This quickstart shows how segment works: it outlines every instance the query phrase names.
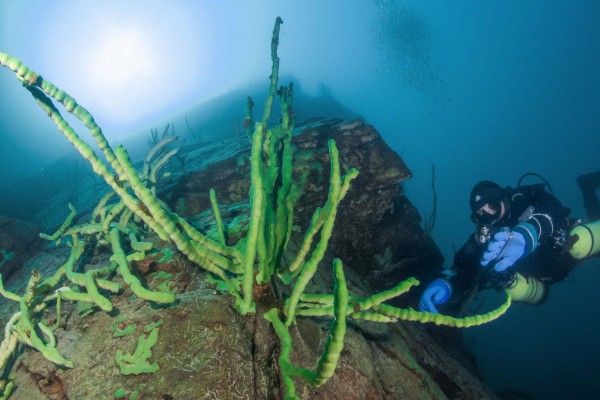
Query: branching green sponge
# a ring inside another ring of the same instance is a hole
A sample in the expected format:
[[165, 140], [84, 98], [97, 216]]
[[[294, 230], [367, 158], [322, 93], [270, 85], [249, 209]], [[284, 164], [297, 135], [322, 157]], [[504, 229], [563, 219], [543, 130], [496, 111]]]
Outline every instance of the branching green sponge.
[[20, 319], [15, 328], [20, 340], [30, 346], [35, 348], [43, 354], [47, 359], [56, 364], [71, 368], [73, 367], [73, 363], [69, 360], [65, 359], [58, 351], [55, 346], [55, 337], [50, 329], [39, 321], [38, 326], [47, 337], [49, 341], [46, 343], [39, 337], [34, 326], [33, 315], [36, 313], [33, 311], [34, 305], [34, 291], [36, 286], [41, 278], [39, 275], [34, 273], [30, 279], [25, 293], [20, 300]]
[[[403, 294], [411, 288], [418, 285], [419, 281], [414, 278], [409, 278], [390, 290], [384, 291], [366, 298], [350, 297], [347, 312], [348, 316], [356, 320], [362, 319], [377, 322], [387, 323], [403, 320], [462, 328], [477, 326], [493, 321], [505, 313], [511, 305], [511, 297], [507, 296], [506, 301], [496, 309], [484, 314], [459, 318], [428, 312], [417, 311], [411, 308], [404, 309], [388, 305], [382, 302]], [[297, 316], [333, 316], [335, 311], [333, 303], [333, 296], [321, 294], [303, 294], [300, 298], [301, 302], [297, 306]]]
[[14, 330], [14, 326], [18, 321], [20, 317], [20, 312], [15, 313], [7, 323], [5, 327], [5, 331], [4, 338], [0, 346], [0, 371], [2, 371], [7, 364], [8, 360], [17, 347], [18, 341], [18, 333]]
[[422, 323], [430, 322], [439, 325], [444, 325], [459, 328], [466, 328], [481, 325], [492, 321], [500, 317], [507, 311], [511, 304], [511, 296], [507, 295], [505, 302], [497, 308], [485, 314], [470, 316], [462, 318], [458, 318], [429, 312], [423, 312], [412, 309], [404, 309], [398, 308], [384, 304], [380, 304], [375, 308], [377, 315], [410, 321], [414, 321]]
[[[130, 271], [129, 262], [142, 259], [153, 243], [138, 240], [139, 228], [135, 226], [140, 220], [162, 240], [171, 242], [192, 262], [219, 278], [220, 286], [235, 297], [236, 309], [242, 314], [254, 312], [256, 307], [253, 297], [255, 284], [271, 284], [276, 275], [286, 284], [294, 284], [284, 310], [285, 321], [281, 321], [276, 308], [265, 314], [281, 340], [280, 366], [286, 390], [285, 398], [296, 398], [293, 377], [300, 377], [312, 385], [322, 385], [334, 372], [342, 350], [347, 317], [382, 322], [393, 322], [399, 319], [464, 327], [485, 323], [499, 316], [510, 306], [510, 296], [504, 305], [488, 314], [460, 319], [393, 307], [382, 303], [419, 283], [415, 280], [405, 281], [395, 288], [366, 298], [349, 297], [339, 260], [334, 262], [334, 295], [303, 295], [324, 256], [333, 230], [339, 203], [343, 199], [358, 171], [346, 167], [347, 175], [342, 176], [338, 151], [334, 141], [329, 142], [331, 165], [330, 185], [327, 203], [315, 212], [302, 244], [293, 262], [286, 267], [282, 262], [293, 227], [293, 213], [299, 190], [292, 174], [293, 149], [291, 141], [294, 128], [293, 86], [278, 88], [279, 59], [277, 51], [282, 20], [277, 17], [271, 42], [272, 68], [269, 89], [262, 118], [255, 124], [252, 114], [253, 101], [248, 99], [244, 125], [253, 145], [250, 158], [251, 171], [249, 228], [246, 236], [234, 246], [228, 247], [214, 192], [211, 197], [219, 232], [217, 241], [198, 231], [189, 223], [166, 207], [155, 195], [156, 173], [175, 152], [157, 156], [152, 150], [141, 174], [136, 170], [123, 146], [112, 149], [91, 114], [71, 97], [12, 56], [0, 52], [0, 65], [15, 71], [18, 79], [57, 126], [59, 130], [91, 165], [95, 173], [103, 178], [120, 200], [115, 204], [107, 205], [112, 193], [105, 194], [94, 211], [91, 223], [70, 228], [75, 216], [74, 208], [58, 231], [44, 237], [53, 241], [72, 235], [73, 250], [69, 261], [38, 286], [39, 277], [35, 277], [22, 297], [4, 290], [0, 281], [0, 294], [21, 304], [21, 308], [8, 323], [0, 351], [0, 365], [5, 365], [8, 356], [15, 351], [17, 339], [41, 351], [46, 358], [57, 364], [71, 367], [72, 363], [61, 356], [55, 348], [55, 339], [51, 329], [38, 321], [40, 312], [60, 294], [60, 299], [94, 303], [107, 311], [113, 306], [98, 290], [118, 291], [119, 285], [107, 279], [116, 269], [137, 297], [160, 303], [174, 303], [175, 297], [173, 293], [149, 291]], [[289, 356], [293, 348], [289, 329], [299, 315], [333, 316], [333, 320], [325, 349], [314, 372], [291, 365]], [[140, 336], [135, 354], [123, 355], [120, 351], [114, 354], [123, 374], [156, 372], [158, 365], [148, 363], [152, 347], [156, 342], [158, 331], [157, 324], [149, 334]], [[75, 264], [83, 249], [75, 238], [80, 235], [95, 237], [98, 244], [112, 245], [111, 266], [84, 273], [76, 273]], [[100, 158], [63, 118], [53, 100], [82, 122], [89, 131], [104, 157]], [[277, 94], [281, 109], [280, 122], [269, 129], [270, 114]], [[87, 288], [86, 294], [66, 286], [58, 288], [65, 276], [76, 285]], [[127, 245], [121, 245], [121, 234], [127, 236], [134, 253], [126, 254]], [[46, 340], [37, 336], [41, 329]]]
[[338, 364], [341, 353], [343, 349], [346, 329], [346, 318], [348, 303], [348, 291], [343, 271], [343, 265], [339, 259], [334, 259], [334, 318], [321, 356], [314, 371], [309, 370], [292, 365], [290, 359], [292, 348], [292, 339], [288, 328], [279, 318], [277, 309], [272, 309], [263, 315], [271, 323], [281, 342], [281, 351], [279, 362], [284, 382], [286, 399], [296, 399], [293, 377], [298, 376], [311, 385], [317, 387], [322, 385], [333, 375]]
[[159, 303], [168, 304], [173, 303], [176, 299], [174, 294], [162, 292], [153, 292], [143, 287], [139, 279], [132, 274], [129, 267], [129, 262], [121, 245], [119, 231], [116, 229], [112, 229], [110, 236], [114, 255], [110, 258], [118, 265], [118, 270], [126, 283], [139, 298]]
[[73, 205], [69, 202], [68, 206], [71, 211], [67, 218], [55, 233], [51, 235], [40, 233], [40, 237], [46, 240], [53, 241], [61, 238], [64, 233], [70, 226], [76, 214], [76, 210]]
[[[323, 258], [327, 249], [328, 243], [333, 231], [338, 206], [340, 202], [345, 194], [344, 188], [358, 175], [358, 171], [354, 169], [350, 170], [342, 179], [340, 172], [339, 157], [339, 153], [334, 141], [330, 140], [328, 144], [331, 160], [330, 186], [327, 203], [321, 210], [317, 210], [315, 214], [324, 214], [320, 226], [321, 231], [320, 235], [320, 239], [311, 255], [307, 261], [303, 263], [289, 299], [286, 305], [286, 325], [290, 326], [294, 319], [296, 311], [296, 307], [300, 297], [317, 270], [318, 265]], [[310, 227], [308, 231], [314, 234], [314, 227]], [[313, 221], [320, 221], [321, 219], [313, 217]], [[313, 240], [311, 236], [309, 243]]]
[[115, 362], [119, 365], [121, 374], [126, 375], [134, 374], [137, 375], [145, 373], [153, 373], [159, 370], [158, 364], [154, 361], [151, 365], [148, 361], [152, 354], [151, 348], [156, 344], [158, 338], [159, 328], [157, 327], [152, 329], [148, 335], [143, 334], [139, 336], [136, 349], [133, 354], [123, 354], [122, 350], [117, 350], [115, 354]]
[[135, 324], [130, 324], [123, 328], [119, 327], [125, 323], [123, 316], [119, 316], [116, 320], [114, 320], [112, 325], [113, 329], [113, 337], [118, 337], [127, 335], [133, 333], [135, 330]]
[[219, 209], [215, 191], [212, 187], [210, 190], [210, 197], [211, 203], [215, 217], [218, 230], [219, 234], [219, 239], [222, 245], [226, 245], [226, 241], [223, 227], [223, 223], [221, 215]]
[[12, 377], [10, 377], [6, 380], [0, 380], [0, 400], [8, 400], [14, 388], [14, 382], [12, 381]]
[[342, 263], [339, 259], [334, 259], [334, 274], [335, 278], [334, 291], [334, 319], [331, 324], [329, 336], [325, 345], [325, 349], [318, 363], [312, 383], [316, 386], [320, 386], [326, 382], [333, 374], [338, 363], [344, 344], [344, 338], [346, 330], [346, 314], [348, 306], [348, 290], [343, 272]]

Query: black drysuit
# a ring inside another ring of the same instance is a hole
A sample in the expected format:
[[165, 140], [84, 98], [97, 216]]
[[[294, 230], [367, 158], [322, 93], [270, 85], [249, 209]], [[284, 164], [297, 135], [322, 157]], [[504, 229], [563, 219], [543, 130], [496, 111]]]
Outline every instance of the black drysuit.
[[512, 266], [501, 272], [496, 272], [493, 268], [493, 262], [484, 267], [479, 263], [488, 243], [482, 244], [477, 241], [478, 233], [474, 233], [456, 254], [452, 267], [444, 271], [444, 276], [452, 285], [453, 291], [450, 301], [442, 308], [447, 313], [457, 313], [479, 291], [489, 287], [495, 287], [500, 290], [510, 280], [513, 273], [517, 272], [526, 277], [532, 277], [547, 283], [552, 283], [565, 279], [578, 261], [569, 256], [568, 252], [564, 251], [570, 223], [568, 216], [571, 210], [562, 206], [558, 199], [544, 190], [543, 184], [521, 186], [515, 189], [507, 188], [509, 203], [506, 215], [491, 228], [493, 237], [493, 233], [504, 227], [512, 228], [520, 222], [526, 222], [534, 226], [538, 239], [538, 247], [530, 254], [520, 259]]

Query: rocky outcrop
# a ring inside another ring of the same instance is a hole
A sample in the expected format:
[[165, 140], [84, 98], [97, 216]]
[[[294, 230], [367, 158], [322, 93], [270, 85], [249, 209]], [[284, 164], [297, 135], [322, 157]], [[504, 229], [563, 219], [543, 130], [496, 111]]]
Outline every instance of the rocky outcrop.
[[[404, 194], [401, 182], [412, 177], [410, 170], [396, 153], [390, 149], [375, 129], [359, 120], [349, 121], [318, 118], [304, 122], [298, 127], [293, 142], [296, 147], [294, 177], [301, 182], [304, 171], [308, 172], [308, 177], [304, 179], [303, 194], [295, 211], [295, 221], [300, 231], [304, 232], [315, 209], [325, 203], [327, 197], [329, 170], [328, 139], [335, 140], [340, 151], [340, 163], [347, 169], [356, 167], [360, 172], [339, 209], [334, 233], [330, 246], [331, 251], [347, 265], [361, 275], [375, 289], [386, 289], [411, 276], [430, 279], [435, 271], [439, 271], [443, 258], [433, 240], [422, 231], [420, 215]], [[211, 164], [199, 171], [189, 173], [180, 179], [180, 184], [167, 196], [171, 205], [182, 215], [189, 217], [210, 209], [209, 189], [214, 187], [221, 205], [234, 205], [248, 200], [250, 167], [248, 161], [249, 149], [226, 159]], [[228, 216], [232, 218], [237, 214], [233, 210]]]
[[[171, 259], [140, 263], [138, 272], [151, 289], [160, 283], [159, 272], [172, 272], [171, 285], [178, 292], [178, 304], [158, 307], [133, 296], [129, 289], [111, 298], [115, 309], [112, 313], [97, 311], [90, 313], [70, 303], [63, 303], [63, 319], [56, 333], [58, 350], [75, 364], [75, 369], [61, 369], [46, 361], [40, 353], [28, 350], [14, 365], [18, 397], [31, 400], [113, 398], [116, 390], [123, 389], [129, 395], [137, 390], [140, 399], [283, 399], [283, 386], [278, 364], [279, 340], [262, 314], [271, 307], [281, 304], [288, 288], [279, 283], [256, 294], [258, 312], [243, 317], [234, 310], [232, 297], [205, 281], [206, 274], [183, 257], [176, 256]], [[428, 277], [441, 266], [442, 258], [435, 244], [422, 230], [420, 216], [403, 193], [401, 182], [409, 178], [411, 173], [399, 156], [388, 147], [374, 128], [359, 121], [319, 119], [301, 124], [294, 139], [296, 163], [294, 175], [303, 192], [295, 210], [295, 228], [289, 248], [292, 252], [297, 248], [314, 210], [325, 203], [328, 187], [329, 168], [328, 139], [336, 140], [343, 168], [358, 168], [360, 174], [340, 206], [332, 239], [324, 260], [306, 292], [332, 293], [331, 261], [335, 256], [343, 261], [350, 294], [365, 296], [389, 287], [410, 276]], [[460, 348], [456, 330], [438, 330], [415, 323], [380, 324], [361, 321], [349, 321], [343, 352], [335, 374], [323, 387], [315, 389], [296, 379], [296, 394], [308, 399], [495, 399], [494, 395], [478, 380], [468, 357]], [[209, 230], [215, 225], [210, 210], [209, 188], [215, 188], [225, 224], [234, 220], [243, 228], [248, 205], [249, 176], [248, 149], [227, 148], [232, 142], [210, 144], [188, 154], [187, 165], [203, 168], [181, 176], [176, 184], [163, 191], [162, 196], [171, 206], [201, 229]], [[323, 348], [330, 320], [299, 317], [290, 330], [293, 341], [292, 363], [307, 368], [314, 367]], [[150, 323], [160, 324], [159, 338], [150, 358], [161, 366], [157, 373], [123, 376], [115, 362], [115, 350], [134, 352], [137, 338]], [[55, 261], [45, 258], [35, 267], [44, 274], [64, 262], [64, 251]], [[107, 264], [110, 254], [100, 254], [86, 261], [95, 265]], [[135, 333], [118, 337], [114, 331], [135, 324]], [[401, 303], [414, 306], [418, 291], [400, 299]], [[239, 231], [228, 231], [229, 241], [237, 240]], [[51, 308], [46, 315], [50, 326], [55, 311]]]
[[12, 274], [22, 266], [23, 262], [29, 258], [32, 254], [40, 248], [42, 241], [39, 236], [41, 228], [30, 223], [9, 217], [0, 215], [0, 273], [5, 280], [9, 278]]

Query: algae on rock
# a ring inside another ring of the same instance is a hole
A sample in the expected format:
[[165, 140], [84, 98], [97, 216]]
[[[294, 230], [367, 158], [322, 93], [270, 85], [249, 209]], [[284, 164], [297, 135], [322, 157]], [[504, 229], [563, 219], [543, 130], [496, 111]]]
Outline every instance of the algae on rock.
[[[334, 261], [335, 288], [333, 296], [304, 294], [326, 252], [334, 228], [337, 210], [359, 171], [346, 167], [342, 176], [337, 146], [333, 140], [329, 140], [330, 173], [329, 192], [326, 204], [314, 212], [310, 225], [296, 255], [290, 263], [283, 263], [294, 225], [294, 207], [301, 193], [298, 185], [292, 180], [294, 115], [293, 108], [293, 85], [278, 87], [279, 58], [277, 52], [281, 19], [276, 18], [271, 45], [272, 69], [267, 99], [262, 119], [254, 124], [252, 136], [249, 222], [246, 236], [233, 245], [227, 243], [215, 191], [210, 194], [218, 232], [216, 239], [195, 229], [190, 223], [169, 209], [156, 195], [156, 170], [164, 163], [164, 158], [154, 161], [156, 168], [145, 167], [143, 172], [136, 171], [123, 146], [112, 149], [90, 113], [72, 98], [10, 55], [0, 52], [0, 63], [16, 72], [18, 78], [60, 130], [110, 187], [110, 191], [98, 205], [89, 224], [72, 226], [75, 210], [55, 233], [44, 238], [51, 240], [68, 240], [72, 249], [69, 261], [41, 283], [39, 276], [34, 275], [24, 296], [4, 292], [5, 297], [21, 302], [21, 310], [6, 330], [0, 360], [5, 362], [14, 350], [18, 340], [38, 349], [49, 360], [67, 367], [74, 366], [56, 351], [54, 337], [42, 321], [37, 324], [47, 337], [46, 342], [33, 333], [41, 311], [56, 299], [91, 302], [109, 313], [113, 304], [98, 289], [116, 293], [122, 286], [111, 279], [118, 273], [126, 285], [140, 298], [156, 303], [169, 304], [175, 302], [177, 296], [166, 291], [149, 291], [131, 271], [131, 263], [145, 258], [156, 244], [142, 239], [151, 233], [172, 244], [192, 262], [215, 276], [216, 281], [234, 297], [236, 310], [243, 315], [256, 312], [255, 294], [264, 286], [271, 287], [278, 281], [291, 286], [289, 299], [264, 314], [282, 341], [282, 355], [280, 361], [287, 397], [296, 397], [292, 377], [301, 377], [314, 386], [322, 385], [333, 375], [343, 347], [347, 317], [389, 323], [401, 319], [455, 326], [469, 326], [487, 322], [501, 315], [510, 304], [510, 299], [499, 309], [486, 315], [458, 319], [389, 306], [382, 303], [398, 295], [419, 282], [412, 280], [400, 283], [395, 289], [364, 298], [351, 298], [347, 293], [341, 260]], [[300, 315], [334, 316], [327, 344], [315, 371], [295, 368], [289, 362], [291, 343], [288, 330]], [[81, 273], [75, 272], [74, 267], [85, 250], [86, 245], [92, 243], [110, 247], [113, 254], [109, 266]], [[60, 103], [89, 129], [108, 163], [103, 162], [62, 117], [52, 100]], [[280, 122], [269, 128], [270, 115], [276, 95], [281, 109]], [[247, 99], [247, 129], [251, 129], [253, 101]], [[132, 252], [128, 255], [122, 242], [125, 237]], [[114, 194], [118, 199], [116, 203], [105, 205]], [[85, 293], [74, 289], [64, 284], [86, 289]], [[279, 311], [283, 311], [284, 321], [280, 320]], [[149, 339], [156, 343], [156, 334]]]

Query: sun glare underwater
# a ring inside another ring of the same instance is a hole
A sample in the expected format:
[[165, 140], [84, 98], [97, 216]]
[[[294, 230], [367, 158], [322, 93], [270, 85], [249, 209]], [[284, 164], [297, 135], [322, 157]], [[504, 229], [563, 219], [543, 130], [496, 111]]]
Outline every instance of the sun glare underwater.
[[[294, 87], [277, 92], [271, 124], [286, 124], [278, 98], [293, 94], [293, 117], [297, 123], [321, 116], [351, 121], [358, 118], [374, 128], [413, 174], [399, 186], [425, 223], [433, 213], [436, 221], [430, 235], [448, 267], [464, 240], [473, 233], [468, 196], [474, 183], [486, 179], [514, 188], [523, 173], [534, 172], [546, 178], [573, 218], [586, 218], [577, 176], [599, 170], [600, 132], [600, 3], [590, 0], [567, 2], [527, 1], [480, 2], [468, 0], [453, 2], [383, 0], [225, 1], [10, 1], [0, 4], [0, 51], [15, 57], [74, 98], [91, 113], [113, 149], [123, 144], [134, 166], [140, 166], [151, 147], [167, 137], [191, 152], [169, 155], [184, 169], [194, 165], [191, 154], [205, 146], [211, 149], [204, 169], [229, 151], [218, 141], [246, 137], [248, 96], [254, 98], [254, 122], [260, 122], [272, 71], [272, 25], [279, 15], [283, 21], [278, 34], [279, 84]], [[548, 302], [536, 307], [513, 303], [508, 313], [492, 323], [460, 331], [462, 342], [476, 361], [477, 375], [500, 399], [600, 399], [600, 303], [597, 299], [600, 280], [600, 264], [596, 258], [577, 268], [566, 281], [553, 286]], [[16, 241], [1, 222], [19, 220], [54, 232], [70, 213], [66, 205], [51, 220], [38, 217], [61, 191], [89, 196], [82, 182], [95, 174], [28, 93], [7, 68], [0, 69], [0, 266], [9, 253], [2, 246]], [[62, 110], [63, 115], [88, 144], [94, 141], [80, 121]], [[482, 310], [498, 300], [496, 292], [480, 297]], [[125, 329], [128, 321], [105, 320], [115, 332]], [[170, 194], [192, 188], [169, 183]], [[208, 358], [189, 368], [196, 371], [213, 362]], [[96, 144], [90, 145], [104, 163], [107, 159]], [[237, 261], [239, 250], [232, 247], [226, 255]], [[220, 198], [235, 198], [234, 191], [217, 193]], [[341, 180], [354, 167], [342, 164]], [[322, 178], [326, 188], [330, 178], [328, 165]], [[204, 343], [217, 343], [219, 338], [208, 335]], [[153, 212], [142, 207], [138, 218]], [[236, 209], [222, 218], [231, 218], [241, 212]], [[98, 177], [93, 190], [105, 184]], [[45, 246], [41, 264], [51, 248]], [[11, 399], [20, 399], [18, 387]], [[154, 282], [165, 279], [166, 270]]]

